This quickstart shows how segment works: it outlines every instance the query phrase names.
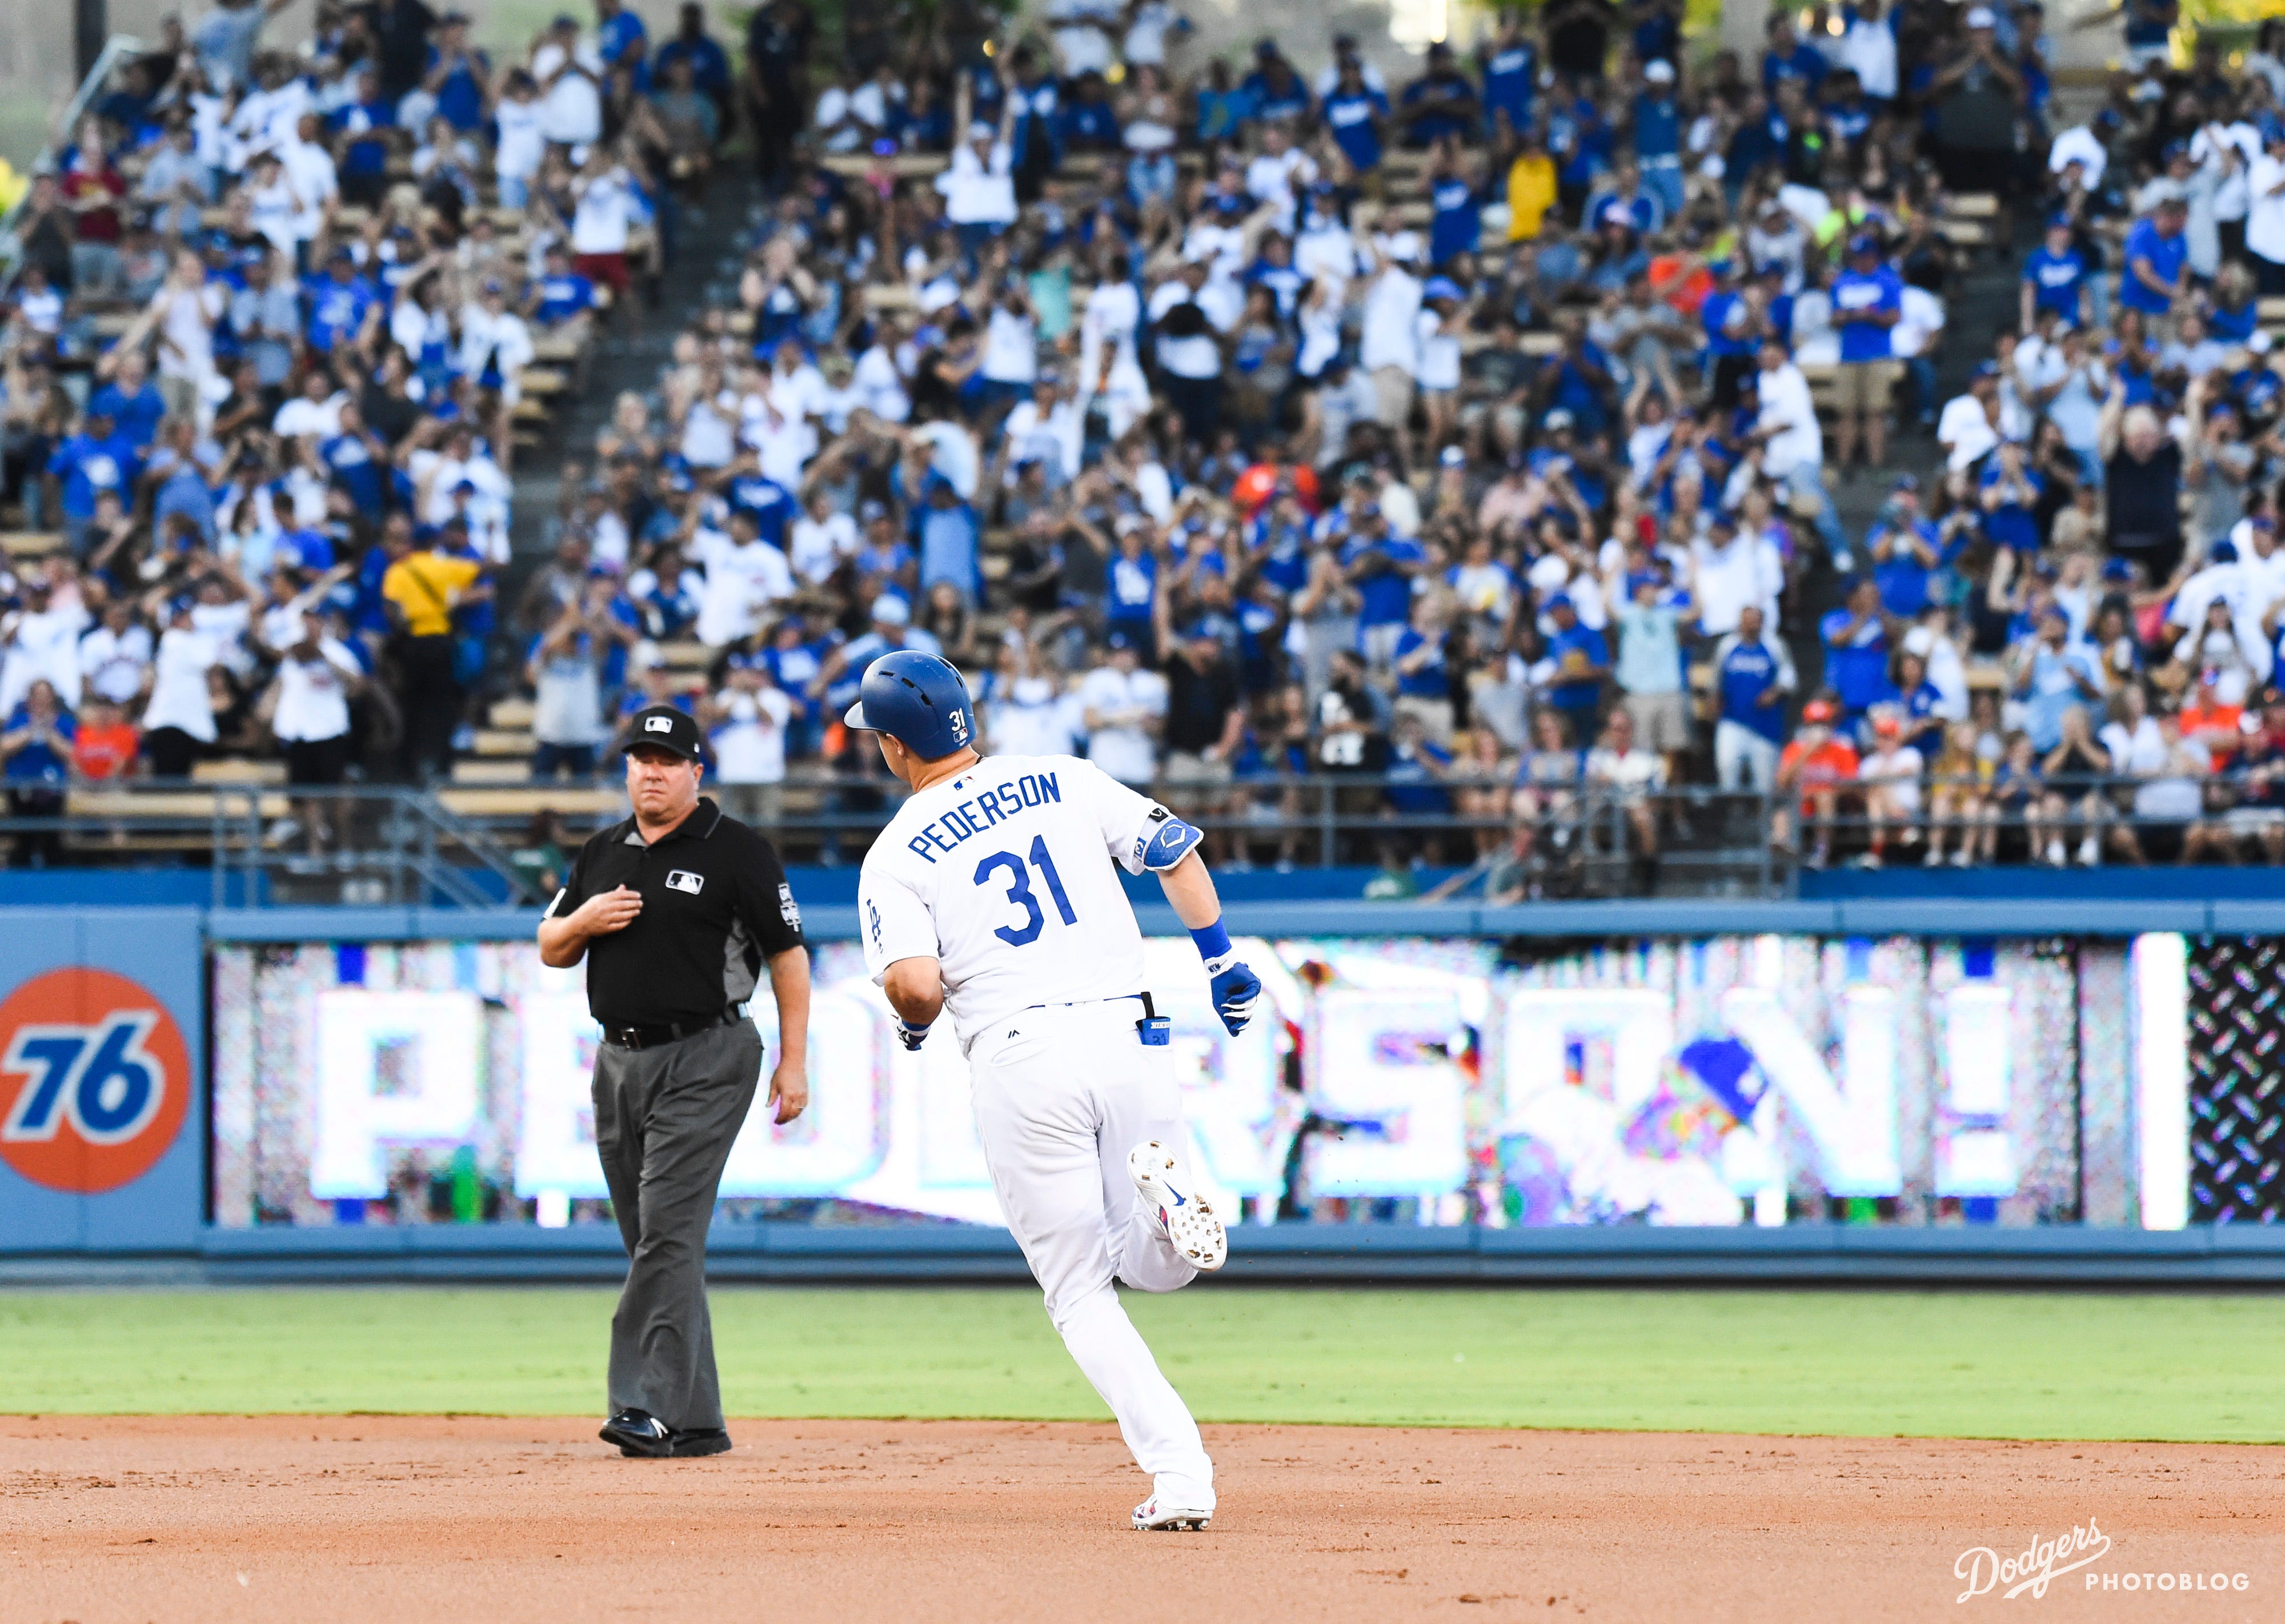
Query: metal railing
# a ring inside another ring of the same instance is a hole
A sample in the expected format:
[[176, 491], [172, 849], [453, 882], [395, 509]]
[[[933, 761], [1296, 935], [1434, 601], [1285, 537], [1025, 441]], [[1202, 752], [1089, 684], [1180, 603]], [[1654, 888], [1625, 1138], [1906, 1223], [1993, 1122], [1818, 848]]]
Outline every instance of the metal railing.
[[[91, 69], [81, 82], [57, 123], [51, 128], [51, 138], [35, 160], [28, 175], [52, 173], [57, 166], [57, 136], [59, 132], [67, 142], [90, 106], [102, 95], [113, 72], [124, 61], [142, 55], [145, 48], [137, 37], [120, 33], [110, 35]], [[17, 226], [30, 194], [28, 186], [24, 196], [0, 218], [0, 278], [12, 277], [20, 263], [21, 248]]]
[[500, 838], [530, 824], [529, 813], [491, 818], [458, 815], [429, 791], [402, 786], [289, 787], [281, 783], [143, 780], [114, 784], [62, 786], [13, 782], [0, 831], [12, 865], [143, 866], [170, 860], [209, 868], [213, 905], [278, 901], [486, 908], [534, 904], [540, 890]]
[[[2058, 843], [2066, 860], [2077, 861], [2089, 842], [2095, 861], [2138, 863], [2210, 858], [2227, 863], [2249, 856], [2285, 863], [2285, 804], [2245, 799], [2241, 785], [2221, 773], [2154, 775], [2090, 775], [2006, 784], [1984, 777], [1928, 776], [1911, 781], [1902, 804], [1891, 783], [1855, 780], [1772, 797], [1773, 811], [1793, 804], [1791, 843], [1812, 867], [1822, 858], [1835, 866], [1879, 854], [1883, 866], [1899, 861], [1928, 865], [1932, 850], [1963, 867], [2050, 860]], [[2148, 810], [2143, 793], [2160, 784], [2172, 785], [2187, 804], [2165, 811]], [[1966, 846], [1974, 848], [1967, 859], [1954, 857]], [[2281, 763], [2279, 782], [2285, 787], [2285, 763]]]
[[[2058, 843], [2076, 860], [2089, 840], [2099, 862], [2285, 860], [2285, 806], [2242, 803], [2223, 778], [2197, 785], [2197, 814], [2136, 809], [2150, 781], [2110, 776], [2019, 792], [1985, 780], [1923, 779], [1905, 806], [1886, 788], [1857, 781], [1809, 789], [1726, 791], [1708, 786], [1631, 789], [1598, 782], [1521, 786], [1459, 772], [1433, 781], [1400, 774], [1278, 775], [1212, 783], [1159, 781], [1150, 792], [1206, 832], [1205, 855], [1218, 867], [1432, 868], [1437, 894], [1508, 900], [1652, 895], [1774, 898], [1792, 893], [1802, 865], [1860, 863], [1877, 849], [1888, 865], [1925, 863], [1931, 849], [1978, 864], [2051, 860]], [[114, 787], [75, 787], [51, 809], [16, 803], [0, 822], [11, 860], [102, 866], [170, 859], [211, 867], [213, 898], [488, 907], [541, 901], [538, 864], [516, 857], [537, 813], [560, 818], [560, 852], [625, 814], [623, 803], [592, 786], [481, 786], [512, 792], [487, 809], [465, 810], [477, 786], [300, 788], [271, 783], [141, 781]], [[779, 786], [764, 826], [789, 863], [855, 864], [896, 813], [906, 791], [887, 778], [801, 776]]]

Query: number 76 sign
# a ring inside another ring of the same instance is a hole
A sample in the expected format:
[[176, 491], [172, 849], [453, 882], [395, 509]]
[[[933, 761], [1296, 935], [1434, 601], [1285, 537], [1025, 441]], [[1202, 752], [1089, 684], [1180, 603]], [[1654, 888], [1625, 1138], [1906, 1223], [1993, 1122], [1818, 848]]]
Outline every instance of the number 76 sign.
[[164, 1154], [179, 1133], [188, 1105], [192, 1075], [188, 1049], [180, 1030], [162, 1002], [137, 983], [108, 971], [79, 967], [49, 971], [21, 985], [0, 1007], [0, 1157], [27, 1180], [51, 1189], [89, 1195], [112, 1189], [141, 1177]]

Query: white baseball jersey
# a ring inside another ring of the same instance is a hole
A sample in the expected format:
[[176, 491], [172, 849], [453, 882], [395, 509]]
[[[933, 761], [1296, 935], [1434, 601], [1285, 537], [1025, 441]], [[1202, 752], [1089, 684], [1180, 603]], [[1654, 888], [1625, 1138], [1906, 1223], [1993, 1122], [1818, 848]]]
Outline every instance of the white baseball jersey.
[[1112, 863], [1140, 875], [1144, 847], [1167, 812], [1087, 761], [1071, 756], [996, 756], [909, 797], [866, 855], [860, 882], [860, 921], [868, 966], [876, 985], [899, 959], [930, 957], [940, 961], [947, 1008], [965, 1054], [976, 1033], [1001, 1017], [1029, 1008], [1127, 996], [1145, 990], [1142, 936]]

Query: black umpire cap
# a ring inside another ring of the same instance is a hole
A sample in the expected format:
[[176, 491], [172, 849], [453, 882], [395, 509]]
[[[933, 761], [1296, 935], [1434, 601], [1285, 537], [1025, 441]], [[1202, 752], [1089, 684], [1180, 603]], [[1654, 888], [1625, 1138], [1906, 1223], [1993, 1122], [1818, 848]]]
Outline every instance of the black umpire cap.
[[695, 718], [671, 704], [645, 708], [631, 719], [629, 734], [622, 748], [623, 753], [642, 747], [659, 748], [688, 760], [700, 761], [705, 757], [703, 735]]

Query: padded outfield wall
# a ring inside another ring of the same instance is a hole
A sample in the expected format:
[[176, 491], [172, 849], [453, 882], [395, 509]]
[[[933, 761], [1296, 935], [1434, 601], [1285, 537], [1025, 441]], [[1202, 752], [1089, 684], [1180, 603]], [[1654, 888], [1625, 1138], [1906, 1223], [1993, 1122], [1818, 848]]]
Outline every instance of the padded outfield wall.
[[[2269, 908], [2224, 904], [1576, 904], [1507, 910], [1332, 904], [1233, 905], [1230, 922], [1268, 984], [1263, 1019], [1235, 1040], [1211, 1022], [1187, 942], [1146, 909], [1201, 1180], [1247, 1220], [1237, 1251], [1259, 1277], [2283, 1278], [2284, 1019]], [[224, 1274], [609, 1276], [618, 1245], [601, 1200], [585, 1087], [595, 1038], [576, 977], [538, 965], [526, 916], [353, 910], [0, 910], [0, 1250], [20, 1260], [137, 1255]], [[750, 1122], [732, 1158], [714, 1242], [718, 1272], [757, 1277], [1007, 1275], [1021, 1269], [993, 1210], [954, 1046], [903, 1053], [858, 957], [848, 909], [816, 908], [815, 1109], [789, 1131]]]

